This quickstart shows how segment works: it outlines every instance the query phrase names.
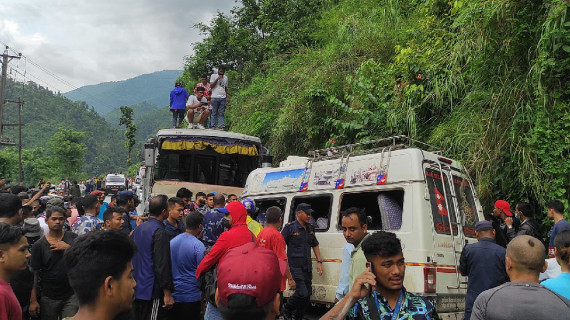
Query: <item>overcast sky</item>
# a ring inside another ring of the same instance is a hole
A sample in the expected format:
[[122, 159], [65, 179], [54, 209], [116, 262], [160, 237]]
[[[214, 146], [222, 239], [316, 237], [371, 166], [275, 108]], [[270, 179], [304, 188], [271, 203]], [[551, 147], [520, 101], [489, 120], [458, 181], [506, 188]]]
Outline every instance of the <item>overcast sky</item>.
[[[26, 80], [30, 80], [56, 91], [66, 92], [80, 86], [127, 79], [143, 74], [168, 69], [183, 69], [184, 57], [192, 53], [192, 44], [202, 38], [193, 26], [199, 22], [208, 23], [218, 10], [227, 14], [236, 4], [234, 0], [168, 0], [164, 1], [150, 0], [0, 0], [0, 47], [5, 43], [29, 59], [14, 60], [8, 64], [14, 69], [11, 76], [19, 80], [23, 79], [22, 75], [26, 70]], [[69, 84], [60, 81], [34, 65], [35, 63]]]

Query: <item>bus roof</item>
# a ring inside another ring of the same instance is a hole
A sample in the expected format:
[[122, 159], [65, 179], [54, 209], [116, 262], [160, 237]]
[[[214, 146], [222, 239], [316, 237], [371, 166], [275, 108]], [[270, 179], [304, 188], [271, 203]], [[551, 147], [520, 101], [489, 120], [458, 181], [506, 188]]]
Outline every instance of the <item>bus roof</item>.
[[205, 129], [190, 129], [180, 128], [178, 129], [162, 129], [158, 131], [156, 135], [159, 139], [165, 137], [202, 137], [223, 138], [241, 140], [251, 142], [255, 144], [261, 144], [260, 138], [239, 133], [219, 130]]

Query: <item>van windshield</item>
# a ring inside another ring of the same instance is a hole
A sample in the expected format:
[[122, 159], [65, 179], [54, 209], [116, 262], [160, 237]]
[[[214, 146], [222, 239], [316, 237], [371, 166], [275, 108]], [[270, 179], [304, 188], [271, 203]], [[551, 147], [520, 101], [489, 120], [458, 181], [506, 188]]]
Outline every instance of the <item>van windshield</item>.
[[118, 183], [122, 183], [126, 180], [124, 178], [120, 177], [108, 177], [106, 180], [107, 183], [111, 182]]

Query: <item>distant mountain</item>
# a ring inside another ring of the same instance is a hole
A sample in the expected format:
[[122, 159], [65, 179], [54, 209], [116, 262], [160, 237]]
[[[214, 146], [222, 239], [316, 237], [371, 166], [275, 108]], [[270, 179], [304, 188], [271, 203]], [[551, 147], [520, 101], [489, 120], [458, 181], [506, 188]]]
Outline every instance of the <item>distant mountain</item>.
[[169, 104], [169, 94], [172, 89], [177, 78], [181, 75], [182, 71], [178, 70], [165, 70], [161, 71], [142, 75], [127, 80], [112, 82], [107, 82], [95, 85], [85, 86], [63, 94], [67, 98], [74, 101], [84, 101], [95, 109], [99, 114], [104, 115], [124, 105], [130, 106], [145, 102], [150, 106], [157, 108], [165, 106]]

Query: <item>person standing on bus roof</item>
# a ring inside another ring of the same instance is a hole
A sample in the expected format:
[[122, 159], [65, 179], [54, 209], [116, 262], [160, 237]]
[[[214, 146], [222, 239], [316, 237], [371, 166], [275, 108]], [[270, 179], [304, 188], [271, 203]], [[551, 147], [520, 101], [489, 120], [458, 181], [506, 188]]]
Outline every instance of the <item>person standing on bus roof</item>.
[[210, 82], [212, 90], [211, 99], [210, 100], [212, 108], [210, 126], [210, 128], [224, 130], [225, 128], [225, 111], [227, 103], [229, 103], [228, 86], [228, 78], [225, 74], [225, 66], [219, 66], [217, 74], [212, 74], [210, 78]]
[[182, 87], [182, 83], [176, 81], [175, 87], [170, 93], [170, 110], [173, 114], [172, 121], [172, 128], [179, 128], [184, 118], [186, 107], [186, 102], [189, 98], [189, 94], [186, 89]]
[[363, 240], [369, 236], [367, 232], [367, 218], [364, 209], [353, 207], [351, 207], [342, 212], [342, 219], [341, 221], [343, 234], [347, 242], [354, 245], [354, 249], [351, 254], [351, 261], [349, 275], [349, 289], [352, 285], [357, 277], [366, 270], [366, 260], [361, 245]]
[[[435, 320], [440, 319], [432, 303], [426, 297], [422, 297], [409, 292], [403, 286], [406, 266], [400, 239], [393, 233], [384, 231], [378, 231], [366, 238], [362, 244], [362, 249], [368, 262], [366, 270], [357, 277], [349, 293], [320, 319], [362, 319], [366, 320], [377, 319], [385, 320], [394, 319]], [[373, 285], [376, 290], [369, 291]]]
[[305, 312], [310, 303], [310, 297], [312, 293], [312, 271], [311, 248], [313, 249], [317, 262], [317, 271], [321, 277], [323, 273], [322, 264], [323, 262], [320, 254], [319, 243], [315, 234], [314, 228], [309, 222], [314, 211], [309, 204], [301, 203], [296, 208], [297, 218], [283, 227], [282, 234], [287, 245], [287, 255], [291, 274], [296, 284], [296, 288], [294, 293], [288, 300], [284, 307], [284, 314], [283, 315], [285, 319], [302, 319]]
[[495, 236], [495, 231], [490, 221], [478, 221], [475, 226], [476, 235], [478, 242], [471, 244], [465, 246], [461, 254], [460, 261], [459, 270], [463, 276], [468, 276], [468, 281], [467, 294], [465, 302], [465, 312], [463, 320], [470, 320], [472, 308], [475, 300], [480, 293], [486, 290], [500, 285], [508, 281], [508, 279], [505, 268], [505, 259], [506, 249], [496, 244], [494, 240]]

